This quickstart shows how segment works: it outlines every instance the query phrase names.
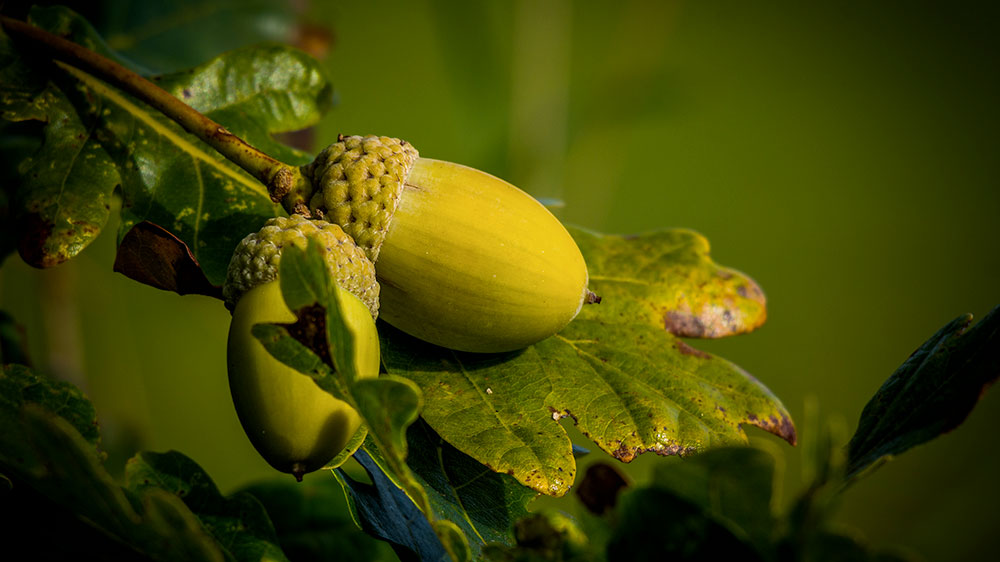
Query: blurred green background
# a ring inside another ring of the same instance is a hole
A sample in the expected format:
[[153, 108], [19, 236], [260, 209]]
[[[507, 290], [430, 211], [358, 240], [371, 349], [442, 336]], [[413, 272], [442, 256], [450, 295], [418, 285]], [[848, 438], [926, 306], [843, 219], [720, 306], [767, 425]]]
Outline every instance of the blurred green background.
[[[755, 334], [692, 345], [726, 357], [760, 378], [801, 422], [805, 401], [816, 398], [823, 417], [854, 426], [865, 402], [916, 346], [959, 313], [981, 316], [1000, 301], [1000, 147], [999, 10], [994, 3], [841, 2], [824, 5], [787, 1], [618, 2], [417, 0], [408, 2], [294, 2], [299, 20], [312, 23], [311, 44], [329, 47], [325, 62], [337, 87], [339, 104], [316, 130], [321, 146], [342, 133], [395, 135], [413, 142], [425, 156], [464, 163], [504, 177], [537, 196], [561, 199], [560, 219], [599, 231], [626, 233], [676, 226], [696, 229], [711, 240], [715, 260], [754, 276], [768, 295], [769, 321]], [[14, 256], [0, 268], [0, 306], [25, 325], [36, 366], [79, 383], [97, 405], [113, 470], [138, 448], [183, 451], [202, 465], [225, 491], [272, 474], [244, 437], [228, 395], [224, 353], [229, 314], [217, 300], [164, 293], [112, 273], [115, 226], [77, 259], [50, 271], [32, 270]], [[978, 560], [1000, 548], [1000, 456], [997, 451], [1000, 394], [988, 392], [963, 427], [933, 443], [908, 452], [847, 492], [839, 516], [877, 545], [905, 545], [932, 560]], [[783, 504], [801, 487], [799, 452], [754, 429], [751, 435], [786, 457]], [[625, 469], [638, 482], [659, 459], [647, 454]], [[302, 42], [295, 29], [271, 29]], [[813, 439], [800, 425], [800, 442]], [[604, 458], [595, 451], [583, 464]]]

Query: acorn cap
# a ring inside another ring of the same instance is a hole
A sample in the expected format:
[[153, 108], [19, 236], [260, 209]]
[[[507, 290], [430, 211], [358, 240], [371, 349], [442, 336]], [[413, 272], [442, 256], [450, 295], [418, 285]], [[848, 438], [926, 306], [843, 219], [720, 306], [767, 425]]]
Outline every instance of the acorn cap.
[[373, 318], [377, 317], [379, 304], [379, 285], [376, 280], [374, 266], [365, 254], [339, 226], [320, 220], [310, 220], [299, 215], [271, 218], [260, 230], [245, 237], [235, 249], [228, 268], [226, 281], [223, 286], [223, 295], [227, 309], [234, 310], [237, 302], [247, 292], [257, 286], [277, 279], [282, 249], [291, 243], [305, 250], [309, 238], [318, 238], [325, 248], [325, 257], [329, 272], [341, 287], [358, 297], [368, 308]]
[[405, 180], [418, 156], [418, 151], [405, 141], [388, 136], [340, 136], [337, 142], [324, 149], [312, 163], [302, 168], [304, 174], [311, 182], [314, 189], [308, 201], [309, 211], [316, 217], [340, 225], [374, 264], [377, 259], [391, 219], [395, 211]]

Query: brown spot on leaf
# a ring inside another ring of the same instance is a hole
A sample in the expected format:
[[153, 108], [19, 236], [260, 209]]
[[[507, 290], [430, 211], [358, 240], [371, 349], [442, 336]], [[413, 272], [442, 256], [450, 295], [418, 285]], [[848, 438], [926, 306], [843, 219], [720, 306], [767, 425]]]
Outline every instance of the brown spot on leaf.
[[698, 450], [696, 447], [686, 446], [682, 446], [672, 442], [671, 444], [661, 445], [656, 448], [649, 449], [661, 456], [686, 456], [694, 453]]
[[52, 267], [62, 262], [55, 256], [49, 255], [47, 251], [47, 243], [52, 233], [53, 224], [45, 219], [39, 213], [27, 213], [19, 218], [17, 225], [19, 235], [18, 251], [24, 261], [33, 267], [42, 268]]
[[212, 285], [205, 276], [196, 258], [184, 242], [162, 227], [147, 220], [134, 226], [125, 236], [119, 246], [113, 270], [137, 281], [161, 289], [175, 292], [179, 294], [199, 294], [221, 299], [221, 287]]
[[[611, 455], [622, 462], [629, 463], [642, 453], [651, 452], [661, 456], [685, 456], [698, 451], [697, 447], [683, 446], [673, 443], [656, 443], [651, 446], [645, 447], [628, 447], [624, 442], [620, 442], [618, 448], [610, 452]], [[664, 431], [668, 430], [664, 427]]]
[[668, 310], [663, 317], [664, 327], [668, 332], [681, 337], [706, 337], [708, 331], [701, 319], [689, 312], [683, 312], [675, 310]]
[[704, 359], [710, 359], [713, 357], [711, 355], [705, 352], [692, 347], [685, 342], [678, 340], [674, 347], [684, 355], [690, 355], [698, 357]]
[[772, 415], [767, 418], [761, 418], [752, 413], [747, 413], [747, 421], [751, 424], [780, 437], [787, 441], [792, 446], [797, 445], [797, 434], [792, 420], [783, 414], [780, 418]]
[[624, 442], [620, 442], [619, 446], [613, 451], [611, 451], [611, 455], [615, 458], [626, 463], [630, 462], [643, 451], [628, 447]]

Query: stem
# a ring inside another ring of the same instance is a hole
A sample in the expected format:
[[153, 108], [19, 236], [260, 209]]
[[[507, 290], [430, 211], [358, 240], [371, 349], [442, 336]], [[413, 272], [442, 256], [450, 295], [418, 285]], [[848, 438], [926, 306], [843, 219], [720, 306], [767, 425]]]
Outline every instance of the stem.
[[91, 50], [27, 23], [4, 16], [0, 16], [3, 29], [12, 36], [29, 43], [52, 58], [87, 72], [141, 100], [174, 121], [191, 134], [208, 144], [226, 158], [248, 172], [266, 186], [272, 200], [277, 203], [284, 201], [289, 211], [302, 209], [304, 205], [296, 205], [310, 189], [309, 183], [298, 167], [283, 163], [257, 149], [215, 122], [153, 83], [121, 65]]

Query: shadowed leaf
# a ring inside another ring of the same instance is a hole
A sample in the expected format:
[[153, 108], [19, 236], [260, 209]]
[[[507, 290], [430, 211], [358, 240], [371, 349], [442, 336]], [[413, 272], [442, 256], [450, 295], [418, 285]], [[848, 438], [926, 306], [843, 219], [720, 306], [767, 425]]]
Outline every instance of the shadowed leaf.
[[982, 394], [1000, 375], [1000, 307], [996, 307], [971, 329], [972, 315], [961, 316], [945, 326], [916, 350], [883, 385], [863, 410], [858, 427], [848, 446], [848, 478], [857, 475], [881, 459], [899, 454], [914, 446], [919, 445], [953, 429], [962, 423], [978, 402]]
[[30, 367], [31, 362], [28, 356], [28, 349], [24, 327], [17, 323], [13, 317], [5, 311], [0, 310], [0, 366], [12, 364], [18, 364]]
[[698, 506], [668, 491], [653, 487], [637, 489], [623, 495], [619, 512], [618, 526], [607, 548], [607, 560], [613, 561], [656, 560], [687, 561], [730, 560], [759, 561], [765, 560], [750, 543], [733, 534], [731, 530], [708, 515]]
[[[30, 368], [23, 365], [5, 365], [0, 372], [0, 423], [5, 428], [0, 434], [0, 443], [8, 457], [16, 456], [24, 459], [25, 466], [31, 463], [30, 445], [24, 440], [17, 429], [20, 421], [20, 409], [26, 405], [31, 404], [66, 420], [85, 442], [96, 448], [99, 441], [99, 432], [94, 408], [78, 388], [66, 382], [52, 380], [35, 375]], [[15, 450], [21, 450], [18, 455], [11, 454]]]
[[410, 453], [406, 461], [427, 493], [436, 518], [454, 522], [467, 539], [474, 557], [480, 556], [484, 545], [494, 543], [513, 545], [512, 527], [515, 521], [528, 514], [527, 505], [538, 494], [523, 486], [510, 476], [493, 472], [445, 442], [422, 420], [410, 426], [407, 435]]
[[18, 166], [19, 182], [13, 202], [18, 251], [23, 259], [32, 266], [43, 268], [55, 266], [77, 255], [97, 237], [109, 217], [112, 193], [120, 181], [117, 170], [108, 154], [95, 137], [96, 126], [91, 116], [85, 123], [61, 90], [51, 84], [34, 99], [31, 110], [42, 112], [45, 124], [42, 143], [36, 152]]
[[755, 544], [760, 552], [767, 552], [775, 525], [775, 518], [772, 512], [773, 497], [778, 479], [775, 458], [764, 451], [748, 447], [728, 447], [712, 450], [679, 462], [659, 465], [655, 470], [653, 483], [657, 488], [668, 491], [702, 509], [706, 515], [727, 528], [737, 537]]
[[448, 560], [446, 552], [431, 525], [407, 494], [389, 480], [365, 451], [360, 451], [354, 456], [368, 473], [374, 485], [356, 482], [338, 468], [335, 473], [347, 492], [352, 513], [359, 527], [371, 534], [411, 553], [410, 557], [400, 556], [407, 560], [415, 554], [419, 560], [438, 561]]
[[119, 245], [114, 266], [114, 271], [121, 273], [132, 279], [157, 288], [175, 292], [179, 294], [200, 294], [222, 299], [221, 287], [210, 284], [206, 278], [197, 261], [184, 242], [165, 229], [147, 221], [137, 224], [125, 234]]
[[375, 539], [364, 533], [355, 525], [348, 507], [343, 487], [332, 474], [321, 472], [314, 477], [307, 477], [301, 482], [293, 482], [287, 479], [273, 480], [252, 485], [243, 489], [262, 503], [272, 521], [282, 549], [291, 560], [320, 560], [395, 561], [396, 557], [387, 543]]
[[223, 546], [225, 553], [234, 560], [284, 560], [284, 555], [277, 545], [277, 538], [273, 526], [262, 506], [252, 495], [243, 493], [225, 497], [219, 491], [207, 473], [192, 460], [178, 452], [159, 453], [143, 452], [132, 458], [126, 466], [126, 489], [141, 497], [147, 492], [165, 492], [181, 499], [198, 517], [205, 529]]
[[113, 15], [104, 19], [100, 29], [106, 38], [110, 47], [146, 67], [160, 71], [179, 70], [199, 63], [207, 57], [266, 40], [290, 42], [295, 19], [292, 4], [278, 0], [174, 0], [170, 2], [143, 2], [117, 1], [105, 2], [105, 9]]
[[[0, 376], [0, 470], [16, 487], [29, 489], [61, 511], [69, 512], [89, 522], [89, 532], [105, 534], [111, 541], [89, 540], [112, 550], [87, 553], [98, 558], [117, 557], [125, 544], [125, 555], [143, 555], [149, 559], [170, 561], [274, 560], [284, 560], [262, 507], [249, 496], [222, 498], [208, 476], [192, 461], [176, 452], [163, 455], [146, 453], [130, 462], [127, 488], [119, 487], [104, 468], [96, 445], [99, 439], [92, 406], [74, 386], [34, 376], [26, 367], [10, 366]], [[44, 558], [48, 545], [38, 544], [32, 546]]]

